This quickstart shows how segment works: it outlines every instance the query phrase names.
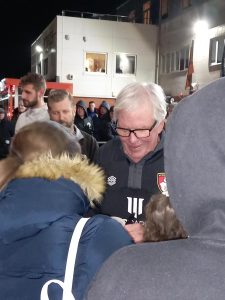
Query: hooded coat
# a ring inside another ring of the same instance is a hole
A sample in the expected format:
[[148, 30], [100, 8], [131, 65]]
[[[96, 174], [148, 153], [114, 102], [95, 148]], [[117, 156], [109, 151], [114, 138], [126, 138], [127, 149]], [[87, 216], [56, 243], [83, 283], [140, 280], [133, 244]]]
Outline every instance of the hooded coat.
[[164, 151], [165, 155], [165, 166], [168, 189], [170, 195], [171, 203], [175, 210], [177, 216], [190, 236], [184, 239], [144, 244], [126, 247], [111, 256], [103, 266], [91, 286], [86, 296], [86, 300], [116, 299], [123, 300], [127, 299], [142, 300], [219, 300], [224, 299], [225, 291], [225, 194], [224, 190], [225, 172], [225, 139], [223, 134], [225, 130], [225, 77], [211, 83], [180, 102], [175, 108], [169, 118], [166, 128], [166, 135]]
[[80, 107], [84, 109], [85, 115], [83, 119], [81, 119], [77, 112], [75, 118], [74, 122], [77, 127], [81, 130], [91, 135], [93, 135], [94, 128], [93, 127], [93, 121], [91, 117], [89, 116], [88, 115], [87, 108], [85, 102], [81, 100], [79, 100], [76, 105], [76, 107]]
[[[94, 199], [100, 201], [101, 195], [104, 190], [104, 177], [100, 169], [77, 156], [72, 160], [65, 156], [54, 158], [45, 155], [38, 159], [21, 165], [12, 180], [6, 185], [0, 193], [0, 218], [1, 222], [0, 231], [0, 299], [15, 300], [39, 300], [42, 286], [46, 281], [55, 278], [63, 281], [69, 245], [75, 225], [93, 203]], [[73, 292], [77, 300], [81, 300], [90, 281], [105, 259], [119, 248], [132, 243], [130, 238], [121, 225], [116, 221], [106, 216], [96, 215], [88, 220], [83, 230], [79, 244], [74, 275]], [[60, 286], [53, 285], [49, 286], [49, 299], [61, 300], [62, 292]]]

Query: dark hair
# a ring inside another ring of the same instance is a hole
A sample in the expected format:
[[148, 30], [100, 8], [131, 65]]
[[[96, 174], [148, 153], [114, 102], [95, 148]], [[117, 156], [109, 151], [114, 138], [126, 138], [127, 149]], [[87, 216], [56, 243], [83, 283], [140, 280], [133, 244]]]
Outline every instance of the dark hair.
[[41, 88], [44, 92], [43, 94], [45, 93], [46, 89], [46, 83], [45, 79], [41, 74], [33, 73], [28, 73], [27, 75], [23, 76], [20, 80], [19, 86], [23, 88], [25, 85], [32, 84], [34, 88], [37, 92], [41, 90]]
[[51, 110], [51, 103], [55, 103], [63, 101], [64, 99], [68, 97], [69, 101], [70, 101], [72, 106], [75, 106], [75, 103], [72, 95], [67, 91], [63, 89], [52, 89], [49, 94], [47, 104], [49, 109], [50, 108]]
[[158, 194], [152, 196], [149, 202], [146, 206], [145, 210], [146, 220], [144, 227], [144, 242], [153, 242], [167, 240], [183, 238], [187, 238], [187, 234], [179, 220], [177, 218], [174, 210], [170, 202], [169, 198], [162, 194]]

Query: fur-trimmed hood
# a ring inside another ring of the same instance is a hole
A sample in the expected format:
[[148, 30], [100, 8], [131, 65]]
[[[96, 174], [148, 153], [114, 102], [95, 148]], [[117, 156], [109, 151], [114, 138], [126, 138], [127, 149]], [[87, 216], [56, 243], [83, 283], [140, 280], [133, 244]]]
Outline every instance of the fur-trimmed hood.
[[62, 177], [70, 180], [74, 182], [79, 185], [89, 200], [92, 207], [93, 205], [93, 200], [101, 203], [102, 195], [105, 190], [105, 180], [104, 173], [102, 169], [96, 165], [90, 164], [88, 160], [79, 155], [78, 155], [71, 159], [67, 155], [63, 155], [54, 159], [50, 154], [46, 155], [46, 154], [41, 156], [37, 159], [27, 162], [20, 166], [15, 175], [13, 179], [20, 178], [30, 178], [37, 177], [46, 179], [51, 180], [56, 180]]

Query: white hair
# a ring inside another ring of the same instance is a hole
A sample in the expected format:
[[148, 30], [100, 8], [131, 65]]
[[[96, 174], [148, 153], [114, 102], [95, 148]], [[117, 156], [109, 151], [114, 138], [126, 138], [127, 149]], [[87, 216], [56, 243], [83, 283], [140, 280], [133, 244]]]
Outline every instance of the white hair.
[[117, 121], [119, 111], [123, 110], [127, 111], [134, 110], [144, 104], [149, 103], [153, 108], [153, 114], [155, 121], [159, 122], [165, 119], [167, 112], [166, 97], [162, 87], [154, 83], [130, 83], [121, 90], [118, 95], [115, 103], [114, 110], [114, 117]]

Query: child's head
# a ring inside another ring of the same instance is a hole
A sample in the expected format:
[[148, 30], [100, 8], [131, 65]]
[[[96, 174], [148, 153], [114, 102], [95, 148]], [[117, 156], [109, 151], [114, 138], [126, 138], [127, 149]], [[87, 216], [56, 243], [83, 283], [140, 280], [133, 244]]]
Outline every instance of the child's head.
[[0, 189], [9, 181], [12, 179], [16, 171], [20, 166], [28, 161], [31, 161], [45, 154], [50, 154], [54, 157], [59, 157], [64, 154], [72, 158], [73, 157], [81, 152], [80, 146], [76, 138], [68, 131], [61, 125], [55, 122], [51, 121], [37, 121], [23, 127], [16, 134], [13, 138], [11, 143], [8, 157], [0, 162]]
[[171, 205], [169, 198], [162, 194], [158, 194], [152, 196], [149, 202], [146, 206], [145, 212], [146, 216], [146, 221], [144, 227], [144, 238], [145, 242], [153, 242], [167, 240], [183, 238], [187, 238], [187, 234], [179, 220], [177, 218], [174, 210]]
[[12, 140], [12, 143], [10, 149], [10, 156], [16, 155], [24, 162], [34, 159], [38, 157], [43, 154], [50, 152], [53, 157], [59, 156], [63, 154], [66, 154], [71, 157], [77, 155], [75, 154], [80, 153], [80, 146], [78, 142], [75, 137], [70, 134], [63, 126], [55, 122], [51, 121], [38, 121], [25, 126], [19, 130]]

